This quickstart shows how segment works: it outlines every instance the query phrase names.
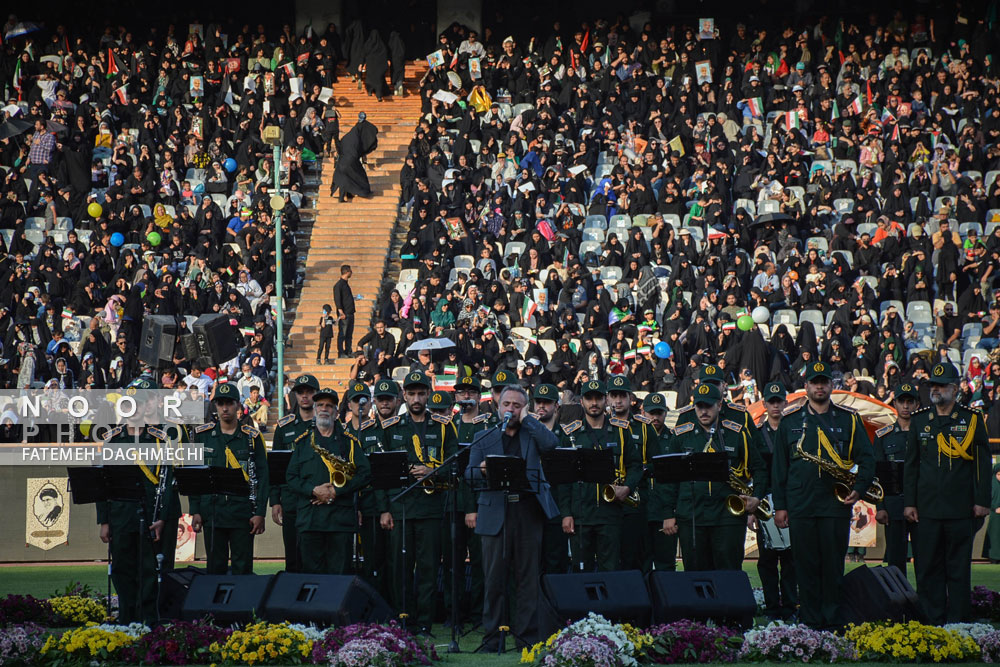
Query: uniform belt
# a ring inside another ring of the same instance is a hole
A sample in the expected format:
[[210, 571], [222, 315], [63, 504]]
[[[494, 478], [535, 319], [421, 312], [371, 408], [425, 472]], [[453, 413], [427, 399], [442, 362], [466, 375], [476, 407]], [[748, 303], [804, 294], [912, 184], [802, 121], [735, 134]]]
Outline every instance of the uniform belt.
[[520, 500], [520, 495], [518, 494], [509, 494], [507, 498], [508, 503], [518, 503]]

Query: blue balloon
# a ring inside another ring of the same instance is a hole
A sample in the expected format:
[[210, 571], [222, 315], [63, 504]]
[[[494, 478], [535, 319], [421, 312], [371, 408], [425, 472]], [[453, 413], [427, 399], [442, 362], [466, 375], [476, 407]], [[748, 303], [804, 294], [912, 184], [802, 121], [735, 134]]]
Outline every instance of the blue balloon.
[[121, 247], [124, 243], [125, 240], [123, 235], [118, 232], [114, 232], [111, 237], [111, 244], [115, 247]]
[[224, 168], [227, 172], [232, 173], [236, 171], [238, 165], [234, 158], [227, 158], [224, 163]]
[[671, 354], [671, 349], [668, 343], [664, 341], [659, 341], [654, 347], [654, 353], [658, 358], [663, 359], [668, 358]]

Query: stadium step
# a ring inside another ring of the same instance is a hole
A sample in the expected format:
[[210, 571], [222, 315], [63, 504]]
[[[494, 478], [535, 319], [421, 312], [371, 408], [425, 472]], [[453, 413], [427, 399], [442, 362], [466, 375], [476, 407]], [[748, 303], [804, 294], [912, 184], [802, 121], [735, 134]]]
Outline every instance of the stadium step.
[[[318, 324], [324, 303], [333, 305], [333, 285], [339, 280], [341, 264], [350, 264], [353, 270], [351, 285], [356, 298], [354, 343], [366, 333], [371, 324], [381, 292], [392, 248], [396, 244], [396, 225], [400, 198], [399, 173], [420, 112], [419, 82], [428, 68], [425, 63], [406, 65], [405, 97], [388, 97], [380, 104], [356, 88], [356, 84], [344, 75], [334, 86], [334, 96], [341, 114], [341, 134], [346, 134], [355, 124], [358, 112], [365, 111], [367, 119], [379, 128], [378, 147], [367, 159], [367, 172], [375, 194], [371, 199], [354, 199], [343, 204], [329, 194], [334, 170], [333, 158], [323, 159], [313, 219], [300, 228], [309, 235], [300, 239], [300, 256], [305, 253], [305, 281], [295, 307], [295, 322], [288, 330], [284, 360], [286, 377], [307, 373], [315, 375], [323, 387], [331, 387], [343, 396], [349, 380], [352, 359], [336, 359], [336, 329], [330, 364], [315, 364], [319, 339]], [[276, 404], [271, 411], [271, 424], [277, 415]]]

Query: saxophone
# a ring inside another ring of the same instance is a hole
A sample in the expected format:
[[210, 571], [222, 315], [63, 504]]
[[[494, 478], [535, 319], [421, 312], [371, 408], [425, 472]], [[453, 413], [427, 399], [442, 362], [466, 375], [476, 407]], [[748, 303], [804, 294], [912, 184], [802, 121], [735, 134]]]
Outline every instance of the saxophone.
[[[746, 513], [746, 503], [740, 496], [744, 495], [749, 496], [753, 496], [753, 490], [752, 483], [747, 483], [730, 468], [729, 486], [738, 493], [727, 496], [725, 501], [726, 507], [730, 514], [737, 516], [742, 515]], [[760, 500], [759, 504], [754, 514], [759, 520], [766, 521], [772, 518], [773, 512], [769, 501], [765, 498]]]
[[349, 482], [356, 473], [356, 466], [349, 462], [331, 453], [317, 444], [315, 434], [315, 429], [312, 429], [310, 445], [313, 449], [331, 468], [331, 482], [335, 488], [342, 488]]
[[[838, 501], [844, 502], [851, 492], [855, 483], [859, 467], [855, 464], [848, 468], [843, 468], [830, 461], [824, 459], [820, 456], [809, 453], [803, 447], [805, 436], [805, 428], [796, 446], [796, 451], [802, 459], [815, 464], [823, 471], [835, 479], [834, 493]], [[865, 501], [874, 504], [880, 503], [884, 498], [884, 490], [877, 478], [873, 478], [871, 485], [860, 498]]]

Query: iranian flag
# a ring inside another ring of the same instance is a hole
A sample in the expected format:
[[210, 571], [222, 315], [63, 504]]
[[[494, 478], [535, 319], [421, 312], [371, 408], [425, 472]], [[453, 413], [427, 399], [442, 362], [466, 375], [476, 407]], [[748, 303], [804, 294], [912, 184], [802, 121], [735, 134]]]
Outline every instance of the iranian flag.
[[652, 332], [652, 327], [644, 324], [639, 324], [637, 330], [639, 335], [642, 336], [648, 334]]
[[631, 349], [625, 353], [624, 358], [627, 361], [636, 359], [637, 351], [636, 349]]
[[296, 76], [294, 64], [290, 61], [281, 65], [280, 68], [284, 70], [286, 74], [289, 78], [293, 78]]
[[863, 112], [863, 108], [860, 96], [857, 96], [851, 103], [848, 108], [849, 114], [854, 115], [859, 115]]
[[71, 310], [67, 308], [64, 308], [61, 315], [62, 319], [73, 319], [74, 316]]
[[830, 121], [836, 121], [839, 117], [839, 108], [837, 103], [835, 99], [834, 99], [831, 106], [831, 116]]
[[753, 117], [760, 117], [764, 115], [762, 99], [761, 97], [747, 98], [747, 105], [750, 110]]
[[724, 331], [732, 331], [736, 329], [736, 323], [734, 322], [728, 322], [723, 324], [722, 329]]
[[647, 355], [652, 353], [652, 347], [649, 345], [644, 345], [637, 348], [637, 353], [643, 355]]
[[114, 90], [113, 93], [114, 98], [122, 105], [127, 105], [128, 101], [127, 84], [125, 84], [120, 87]]
[[22, 93], [23, 79], [21, 69], [22, 60], [18, 57], [15, 67], [12, 83], [14, 88], [18, 93], [18, 100], [22, 100]]
[[444, 375], [457, 376], [458, 372], [458, 365], [444, 365]]
[[522, 321], [525, 322], [533, 316], [538, 309], [537, 303], [529, 296], [525, 296], [521, 310]]
[[783, 115], [785, 124], [787, 130], [798, 129], [801, 127], [799, 115], [796, 110], [785, 112]]
[[884, 124], [891, 122], [895, 122], [896, 120], [895, 116], [890, 112], [888, 108], [884, 108], [882, 112], [881, 117], [881, 122]]
[[487, 389], [481, 391], [480, 400], [482, 402], [491, 400], [491, 390]]
[[454, 387], [456, 383], [456, 375], [451, 375], [444, 374], [442, 375], [435, 375], [435, 383], [436, 387]]
[[242, 336], [248, 337], [252, 337], [254, 334], [254, 328], [252, 327], [244, 327], [240, 329]]
[[895, 124], [893, 126], [893, 130], [891, 136], [891, 141], [899, 141], [899, 126]]

